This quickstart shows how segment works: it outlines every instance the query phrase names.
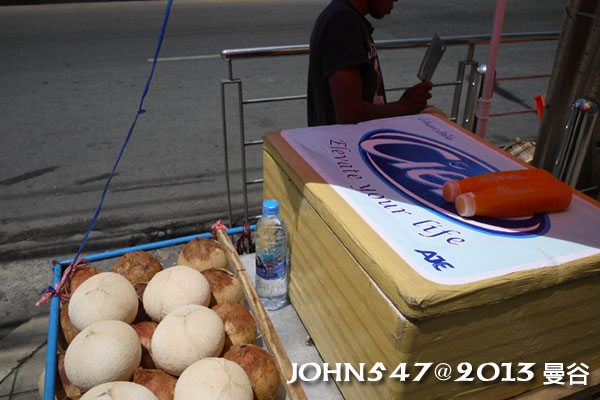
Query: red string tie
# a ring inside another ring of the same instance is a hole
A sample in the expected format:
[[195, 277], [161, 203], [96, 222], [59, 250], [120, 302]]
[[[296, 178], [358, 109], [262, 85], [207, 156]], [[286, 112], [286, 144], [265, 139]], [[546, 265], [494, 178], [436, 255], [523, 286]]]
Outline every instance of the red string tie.
[[216, 235], [216, 231], [219, 229], [227, 231], [228, 230], [227, 226], [226, 226], [221, 223], [222, 219], [219, 219], [214, 225], [213, 223], [211, 230], [213, 238], [217, 239]]
[[75, 266], [82, 265], [86, 265], [90, 263], [85, 260], [85, 256], [83, 256], [71, 263], [63, 273], [62, 277], [60, 282], [56, 283], [54, 287], [50, 286], [45, 289], [42, 293], [44, 293], [40, 300], [36, 304], [38, 307], [45, 303], [49, 301], [51, 297], [55, 296], [59, 296], [63, 301], [69, 301], [71, 295], [64, 292], [64, 286], [70, 275]]

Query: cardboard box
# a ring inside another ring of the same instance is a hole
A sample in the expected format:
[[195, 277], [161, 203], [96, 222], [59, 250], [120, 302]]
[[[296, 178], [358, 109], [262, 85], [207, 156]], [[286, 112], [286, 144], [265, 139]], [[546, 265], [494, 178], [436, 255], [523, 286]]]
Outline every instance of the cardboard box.
[[[567, 386], [575, 367], [593, 369], [600, 366], [600, 205], [580, 195], [574, 196], [570, 209], [564, 212], [509, 220], [460, 218], [440, 194], [444, 181], [496, 170], [527, 169], [526, 165], [446, 120], [429, 114], [372, 121], [359, 124], [309, 128], [268, 133], [264, 143], [264, 197], [278, 199], [290, 236], [291, 267], [289, 296], [330, 370], [339, 362], [342, 380], [350, 366], [360, 374], [338, 384], [346, 399], [506, 398], [543, 386], [549, 367], [545, 363], [560, 363]], [[403, 371], [409, 376], [392, 378]], [[381, 380], [372, 369], [381, 371]]]

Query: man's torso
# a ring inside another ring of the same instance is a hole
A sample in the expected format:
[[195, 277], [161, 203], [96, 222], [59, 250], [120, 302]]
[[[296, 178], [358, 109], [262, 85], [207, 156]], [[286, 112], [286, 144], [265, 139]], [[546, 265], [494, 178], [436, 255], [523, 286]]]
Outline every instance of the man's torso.
[[346, 0], [333, 0], [321, 14], [316, 22], [311, 36], [308, 84], [308, 126], [336, 124], [335, 113], [327, 79], [329, 75], [344, 68], [353, 67], [359, 68], [361, 74], [363, 99], [369, 103], [378, 104], [386, 103], [382, 76], [375, 45], [371, 36], [372, 28], [369, 22]]

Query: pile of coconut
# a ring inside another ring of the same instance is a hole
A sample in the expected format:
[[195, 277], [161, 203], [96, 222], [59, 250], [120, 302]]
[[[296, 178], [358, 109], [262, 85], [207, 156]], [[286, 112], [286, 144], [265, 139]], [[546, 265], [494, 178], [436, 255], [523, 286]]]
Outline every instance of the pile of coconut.
[[[60, 320], [62, 336], [58, 346], [66, 350], [59, 352], [56, 391], [56, 399], [121, 399], [126, 400], [137, 399], [184, 400], [193, 399], [270, 400], [276, 398], [280, 385], [280, 378], [271, 354], [255, 344], [257, 340], [257, 325], [250, 312], [243, 306], [244, 296], [241, 283], [228, 268], [227, 255], [218, 243], [212, 239], [196, 238], [184, 246], [179, 255], [176, 266], [166, 268], [150, 253], [137, 251], [125, 254], [118, 261], [111, 272], [103, 272], [93, 267], [74, 267], [65, 290], [71, 294], [70, 301], [61, 304]], [[43, 374], [39, 382], [43, 386]]]

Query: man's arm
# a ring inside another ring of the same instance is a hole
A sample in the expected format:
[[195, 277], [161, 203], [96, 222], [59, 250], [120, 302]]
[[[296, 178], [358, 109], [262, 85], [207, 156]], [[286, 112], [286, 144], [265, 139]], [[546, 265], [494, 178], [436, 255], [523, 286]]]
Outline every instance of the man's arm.
[[349, 67], [337, 71], [328, 76], [328, 81], [330, 90], [332, 97], [337, 123], [342, 124], [356, 123], [368, 120], [389, 117], [416, 114], [423, 110], [427, 105], [427, 99], [431, 98], [430, 90], [432, 86], [432, 82], [424, 82], [407, 89], [398, 101], [378, 105], [370, 103], [362, 99], [362, 81], [359, 69], [358, 67]]

